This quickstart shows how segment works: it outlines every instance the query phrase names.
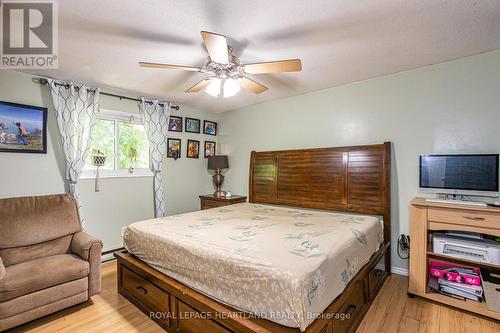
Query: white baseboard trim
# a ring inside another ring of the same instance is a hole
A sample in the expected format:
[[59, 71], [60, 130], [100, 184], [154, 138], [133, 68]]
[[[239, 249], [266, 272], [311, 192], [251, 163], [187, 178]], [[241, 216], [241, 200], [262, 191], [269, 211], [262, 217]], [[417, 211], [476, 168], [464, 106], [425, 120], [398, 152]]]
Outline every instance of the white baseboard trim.
[[397, 274], [400, 275], [407, 276], [409, 275], [408, 270], [408, 269], [392, 266], [391, 269], [391, 273]]

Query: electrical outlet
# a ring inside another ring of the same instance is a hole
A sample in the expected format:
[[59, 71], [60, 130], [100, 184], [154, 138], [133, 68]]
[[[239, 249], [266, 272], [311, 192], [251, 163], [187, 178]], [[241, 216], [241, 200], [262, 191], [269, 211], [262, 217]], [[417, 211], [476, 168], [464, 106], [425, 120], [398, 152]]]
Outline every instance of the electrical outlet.
[[398, 239], [397, 249], [397, 253], [400, 258], [403, 259], [408, 259], [409, 257], [410, 243], [410, 237], [409, 235], [401, 234]]
[[126, 226], [122, 226], [121, 229], [121, 237], [124, 237], [125, 231], [127, 227]]
[[410, 248], [410, 237], [409, 235], [401, 234], [399, 237], [398, 242], [398, 246], [401, 251], [408, 251]]

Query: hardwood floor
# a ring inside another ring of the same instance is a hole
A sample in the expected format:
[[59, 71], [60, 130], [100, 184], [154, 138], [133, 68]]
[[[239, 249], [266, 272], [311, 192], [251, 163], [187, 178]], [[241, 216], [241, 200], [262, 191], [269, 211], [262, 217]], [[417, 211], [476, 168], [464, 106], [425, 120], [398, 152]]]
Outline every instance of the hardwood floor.
[[377, 297], [362, 322], [356, 333], [391, 332], [412, 333], [416, 332], [425, 333], [445, 333], [449, 332], [454, 333], [488, 333], [493, 332], [500, 333], [500, 324], [491, 319], [476, 316], [463, 312], [416, 297], [412, 298], [407, 297], [408, 278], [404, 276], [392, 274], [385, 283]]
[[[410, 299], [406, 296], [408, 280], [406, 276], [392, 275], [385, 283], [375, 301], [356, 333], [393, 332], [411, 333], [415, 332], [458, 333], [462, 332], [467, 333], [477, 332], [484, 333], [500, 332], [500, 324], [493, 321], [481, 318], [417, 298]], [[55, 332], [76, 333], [87, 332], [125, 332], [129, 333], [140, 332], [165, 332], [124, 298], [116, 292], [116, 273], [115, 262], [103, 264], [103, 271], [102, 292], [94, 297], [88, 302], [26, 324], [8, 332], [50, 333]]]

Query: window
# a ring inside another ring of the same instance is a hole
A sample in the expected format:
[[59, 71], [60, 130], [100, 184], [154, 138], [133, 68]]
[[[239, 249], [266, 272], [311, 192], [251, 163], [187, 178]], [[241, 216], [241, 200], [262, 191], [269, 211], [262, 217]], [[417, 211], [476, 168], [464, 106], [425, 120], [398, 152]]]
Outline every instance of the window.
[[91, 157], [93, 150], [98, 149], [102, 152], [107, 156], [105, 164], [101, 169], [114, 170], [115, 168], [115, 121], [113, 120], [96, 119], [96, 123], [92, 133], [93, 137], [88, 155], [84, 169], [96, 169], [96, 167], [92, 165], [91, 161]]
[[96, 166], [92, 165], [91, 155], [98, 150], [102, 153], [107, 156], [105, 164], [100, 169], [100, 177], [119, 177], [152, 176], [150, 169], [149, 144], [144, 126], [139, 115], [132, 115], [128, 113], [101, 109], [97, 117], [95, 126], [92, 133], [92, 140], [83, 173], [81, 178], [94, 178], [95, 174]]
[[120, 169], [127, 169], [131, 166], [138, 169], [149, 169], [149, 145], [146, 132], [143, 124], [138, 124], [119, 122], [118, 127], [119, 136], [118, 140], [120, 153], [119, 154], [119, 165]]

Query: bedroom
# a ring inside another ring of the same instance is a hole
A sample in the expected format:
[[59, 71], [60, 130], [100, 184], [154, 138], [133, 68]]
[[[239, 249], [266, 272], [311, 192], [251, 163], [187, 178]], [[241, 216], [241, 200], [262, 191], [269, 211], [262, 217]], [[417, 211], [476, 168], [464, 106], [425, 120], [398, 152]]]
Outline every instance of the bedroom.
[[[236, 1], [85, 1], [40, 1], [32, 8], [24, 1], [2, 1], [2, 54], [0, 88], [0, 331], [27, 332], [164, 332], [395, 332], [475, 330], [494, 332], [499, 330], [498, 298], [485, 275], [500, 268], [493, 255], [480, 261], [439, 253], [433, 243], [443, 231], [468, 232], [468, 242], [489, 244], [493, 254], [500, 238], [500, 208], [481, 205], [498, 201], [498, 161], [500, 134], [500, 3], [496, 1]], [[431, 290], [431, 261], [481, 272], [481, 301], [462, 299]], [[456, 168], [461, 180], [481, 168], [468, 187], [423, 185], [422, 169], [434, 158], [463, 158], [472, 169]], [[189, 66], [178, 68], [140, 66], [140, 62]], [[287, 274], [295, 277], [308, 286], [292, 289]], [[222, 168], [224, 198], [215, 190]], [[455, 201], [414, 201], [414, 197], [444, 200], [454, 196]], [[289, 59], [286, 63], [247, 65]], [[409, 251], [401, 235], [410, 235]], [[185, 92], [200, 82], [199, 91]], [[332, 232], [332, 226], [348, 232]]]

